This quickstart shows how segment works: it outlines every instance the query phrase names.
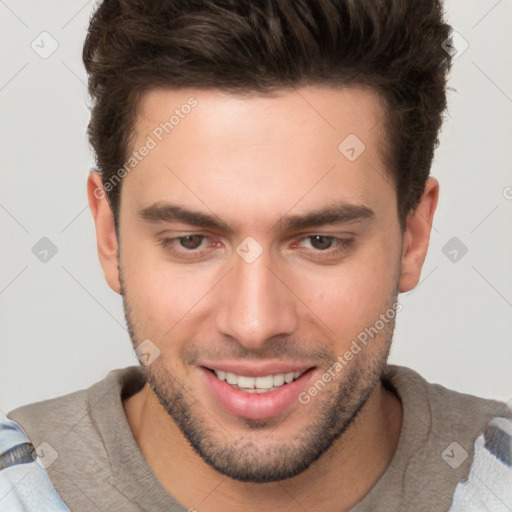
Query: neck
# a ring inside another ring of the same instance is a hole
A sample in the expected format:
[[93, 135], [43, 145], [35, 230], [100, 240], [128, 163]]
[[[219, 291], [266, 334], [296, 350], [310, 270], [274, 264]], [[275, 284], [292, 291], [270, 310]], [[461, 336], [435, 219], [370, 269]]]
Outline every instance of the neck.
[[378, 480], [388, 467], [398, 444], [402, 421], [402, 405], [397, 397], [381, 385], [377, 386], [353, 423], [318, 460], [302, 473], [292, 478], [276, 482], [260, 484], [239, 482], [220, 474], [205, 463], [190, 446], [178, 428], [162, 407], [147, 384], [140, 392], [124, 401], [124, 407], [128, 422], [139, 446], [150, 467], [162, 485], [173, 498], [191, 510], [207, 509], [212, 512], [244, 510], [251, 510], [256, 502], [260, 512], [284, 509], [294, 512], [324, 510], [347, 511], [360, 501]]

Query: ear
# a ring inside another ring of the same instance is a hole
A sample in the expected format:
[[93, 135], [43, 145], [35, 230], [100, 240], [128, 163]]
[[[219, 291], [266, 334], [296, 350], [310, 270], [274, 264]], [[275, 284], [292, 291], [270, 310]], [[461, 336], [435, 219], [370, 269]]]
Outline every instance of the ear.
[[96, 171], [91, 171], [88, 178], [87, 186], [89, 206], [95, 223], [98, 253], [99, 258], [104, 274], [106, 280], [111, 289], [120, 294], [121, 289], [118, 266], [118, 243], [115, 229], [115, 225], [112, 211], [104, 190], [100, 174]]
[[437, 204], [439, 193], [439, 184], [437, 180], [433, 178], [429, 178], [426, 183], [425, 189], [415, 210], [409, 214], [407, 218], [406, 227], [403, 238], [402, 263], [399, 292], [405, 292], [410, 291], [416, 286], [419, 281], [423, 264], [425, 259], [428, 247], [434, 214]]

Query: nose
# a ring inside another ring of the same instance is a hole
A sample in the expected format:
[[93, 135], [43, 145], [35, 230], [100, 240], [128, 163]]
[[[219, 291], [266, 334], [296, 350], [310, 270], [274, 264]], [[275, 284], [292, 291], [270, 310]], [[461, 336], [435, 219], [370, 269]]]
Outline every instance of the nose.
[[219, 332], [235, 339], [246, 348], [252, 350], [258, 350], [262, 348], [266, 341], [273, 337], [290, 335], [296, 330], [298, 322], [296, 311], [295, 297], [288, 287], [286, 281], [286, 276], [280, 274], [279, 270], [272, 262], [267, 249], [256, 260], [249, 263], [235, 253], [234, 258], [234, 267], [228, 274], [223, 282], [222, 292], [217, 307], [216, 321]]

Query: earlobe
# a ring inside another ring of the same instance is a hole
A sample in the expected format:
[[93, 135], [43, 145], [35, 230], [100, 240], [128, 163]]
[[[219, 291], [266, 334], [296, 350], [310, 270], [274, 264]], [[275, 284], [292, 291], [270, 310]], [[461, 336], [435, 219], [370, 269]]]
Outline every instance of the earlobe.
[[100, 174], [96, 171], [91, 171], [88, 178], [87, 186], [89, 206], [95, 223], [98, 254], [105, 278], [108, 284], [116, 293], [120, 293], [121, 289], [119, 276], [118, 257], [118, 243], [113, 214], [104, 190]]
[[416, 209], [408, 215], [406, 228], [403, 237], [403, 243], [402, 262], [399, 292], [405, 292], [410, 291], [416, 286], [419, 281], [423, 264], [426, 256], [431, 232], [433, 219], [439, 195], [439, 184], [437, 180], [433, 178], [429, 178], [426, 183], [425, 189]]

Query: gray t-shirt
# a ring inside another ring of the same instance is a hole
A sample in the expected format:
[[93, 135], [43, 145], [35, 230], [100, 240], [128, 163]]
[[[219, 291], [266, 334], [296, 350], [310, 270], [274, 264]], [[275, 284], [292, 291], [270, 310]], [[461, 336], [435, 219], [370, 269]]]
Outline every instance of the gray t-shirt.
[[[36, 447], [43, 442], [48, 443], [59, 456], [46, 468], [56, 489], [73, 512], [104, 511], [113, 512], [150, 511], [187, 512], [188, 504], [179, 504], [169, 495], [153, 473], [138, 447], [124, 413], [122, 399], [129, 397], [141, 389], [145, 382], [138, 366], [108, 372], [106, 378], [86, 389], [57, 398], [21, 407], [9, 413], [8, 417], [20, 424]], [[467, 479], [473, 456], [474, 441], [493, 417], [511, 417], [510, 411], [504, 403], [458, 393], [436, 384], [430, 384], [414, 371], [403, 367], [388, 365], [383, 378], [383, 383], [401, 399], [404, 409], [403, 423], [397, 449], [389, 467], [370, 491], [351, 512], [381, 511], [386, 512], [445, 512], [449, 509], [457, 483]]]

